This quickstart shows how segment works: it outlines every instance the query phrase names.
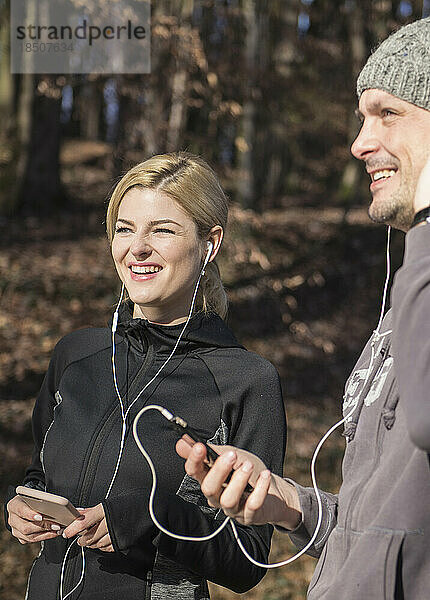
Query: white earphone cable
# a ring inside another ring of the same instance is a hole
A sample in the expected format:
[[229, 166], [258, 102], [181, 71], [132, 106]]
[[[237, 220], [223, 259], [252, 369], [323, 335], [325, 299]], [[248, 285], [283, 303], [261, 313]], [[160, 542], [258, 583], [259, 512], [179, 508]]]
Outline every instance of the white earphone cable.
[[390, 277], [390, 241], [391, 227], [388, 227], [387, 237], [386, 258], [386, 275], [384, 285], [380, 314], [376, 330], [371, 335], [376, 337], [371, 343], [371, 355], [365, 379], [359, 396], [357, 401], [349, 412], [326, 432], [319, 442], [313, 454], [311, 462], [311, 469], [312, 486], [314, 489], [317, 500], [318, 508], [318, 517], [316, 526], [313, 534], [311, 538], [304, 548], [294, 555], [286, 560], [275, 563], [269, 564], [260, 563], [250, 556], [239, 537], [235, 523], [231, 521], [231, 526], [236, 540], [240, 548], [246, 557], [256, 566], [267, 568], [275, 568], [289, 564], [301, 556], [311, 547], [318, 535], [322, 521], [322, 502], [320, 493], [317, 484], [315, 470], [316, 459], [322, 446], [334, 430], [350, 419], [358, 406], [361, 395], [365, 389], [372, 370], [375, 357], [375, 342], [391, 333], [391, 329], [381, 334], [380, 329], [384, 317], [388, 286]]
[[157, 527], [165, 534], [176, 539], [186, 541], [207, 541], [215, 537], [230, 521], [230, 517], [226, 517], [219, 527], [215, 531], [208, 535], [199, 537], [191, 536], [187, 536], [179, 534], [175, 534], [166, 529], [163, 525], [160, 524], [154, 512], [153, 502], [157, 484], [157, 478], [155, 469], [152, 460], [144, 448], [139, 438], [137, 431], [137, 425], [142, 415], [149, 410], [157, 410], [162, 413], [169, 411], [158, 405], [148, 405], [143, 407], [136, 416], [133, 423], [133, 435], [137, 445], [149, 465], [152, 475], [153, 480], [149, 500], [149, 512], [152, 520]]
[[[119, 302], [116, 309], [112, 329], [112, 353], [113, 377], [116, 391], [120, 404], [123, 424], [119, 451], [113, 476], [106, 494], [105, 499], [107, 499], [110, 493], [117, 475], [123, 452], [126, 432], [126, 419], [131, 409], [144, 392], [153, 382], [167, 365], [175, 353], [184, 334], [192, 315], [201, 279], [204, 274], [206, 265], [210, 257], [210, 251], [208, 251], [203, 267], [200, 272], [194, 291], [190, 307], [187, 318], [175, 344], [171, 352], [166, 360], [160, 367], [153, 377], [146, 383], [131, 403], [126, 411], [124, 411], [124, 404], [118, 388], [115, 366], [115, 336], [116, 326], [118, 319]], [[124, 283], [122, 290], [124, 290]]]
[[[146, 460], [151, 470], [153, 481], [149, 502], [149, 510], [151, 518], [156, 526], [165, 534], [175, 539], [189, 541], [206, 541], [214, 537], [229, 523], [239, 547], [248, 560], [256, 566], [264, 568], [275, 568], [287, 565], [298, 559], [312, 546], [318, 535], [322, 521], [322, 502], [316, 479], [315, 466], [317, 457], [322, 446], [333, 431], [351, 418], [357, 407], [364, 391], [371, 373], [375, 357], [375, 342], [392, 332], [389, 330], [381, 334], [380, 329], [384, 316], [390, 273], [390, 236], [391, 230], [389, 226], [387, 236], [387, 266], [380, 314], [376, 330], [372, 333], [371, 350], [371, 355], [364, 382], [357, 401], [348, 413], [328, 430], [320, 440], [313, 454], [311, 462], [311, 471], [312, 485], [316, 495], [318, 507], [318, 517], [316, 526], [312, 536], [307, 544], [298, 552], [286, 560], [269, 564], [262, 563], [254, 559], [248, 552], [240, 539], [236, 525], [230, 517], [226, 517], [221, 526], [208, 536], [194, 537], [176, 534], [168, 530], [158, 522], [153, 509], [153, 503], [157, 482], [155, 469], [151, 459], [145, 450], [139, 438], [137, 431], [137, 423], [146, 410], [154, 409], [159, 410], [163, 415], [163, 410], [170, 415], [169, 411], [158, 405], [150, 405], [142, 409], [134, 419], [133, 428], [133, 433], [135, 441]], [[170, 417], [165, 414], [166, 418]]]
[[[133, 436], [140, 451], [146, 460], [150, 468], [153, 480], [149, 500], [149, 512], [152, 520], [158, 529], [170, 537], [178, 540], [199, 542], [207, 541], [215, 537], [230, 523], [235, 538], [239, 547], [248, 560], [255, 565], [264, 568], [277, 568], [291, 563], [300, 557], [312, 546], [318, 535], [322, 521], [322, 502], [316, 479], [315, 468], [317, 457], [322, 446], [333, 431], [351, 418], [358, 405], [371, 373], [375, 357], [375, 342], [392, 332], [389, 330], [381, 334], [380, 329], [384, 317], [390, 273], [390, 240], [391, 228], [388, 226], [386, 255], [387, 259], [386, 276], [384, 286], [380, 314], [376, 329], [372, 332], [371, 349], [371, 355], [364, 382], [357, 401], [346, 415], [329, 429], [320, 440], [313, 454], [311, 462], [311, 476], [318, 506], [318, 517], [316, 526], [312, 536], [305, 547], [288, 559], [275, 563], [267, 564], [257, 561], [249, 554], [239, 536], [236, 525], [230, 517], [226, 517], [219, 527], [209, 535], [197, 537], [178, 534], [171, 532], [160, 523], [155, 514], [153, 505], [157, 484], [157, 478], [155, 468], [151, 459], [141, 443], [137, 430], [138, 423], [142, 415], [149, 410], [158, 410], [168, 419], [169, 411], [158, 405], [148, 405], [140, 410], [133, 422]], [[191, 317], [200, 281], [211, 253], [208, 253], [196, 284], [188, 316], [172, 351], [169, 356], [150, 381], [146, 384], [135, 398], [126, 411], [118, 388], [115, 365], [115, 333], [118, 320], [118, 312], [124, 291], [124, 284], [114, 315], [112, 327], [112, 366], [115, 389], [121, 406], [121, 412], [123, 425], [119, 452], [114, 473], [105, 497], [106, 499], [109, 495], [116, 478], [123, 451], [126, 431], [126, 420], [131, 408], [149, 386], [163, 370], [174, 354], [180, 342]], [[80, 579], [77, 585], [63, 598], [62, 594], [63, 574], [66, 558], [75, 539], [69, 547], [65, 556], [61, 573], [60, 600], [64, 600], [79, 587], [84, 577], [85, 565], [84, 547], [82, 549], [82, 559], [83, 565]]]
[[80, 586], [83, 581], [85, 570], [85, 558], [84, 547], [81, 547], [82, 564], [81, 575], [79, 580], [75, 587], [64, 596], [63, 595], [63, 583], [65, 567], [67, 559], [69, 552], [74, 544], [76, 543], [78, 538], [76, 537], [70, 544], [68, 547], [63, 560], [60, 579], [60, 600], [65, 600]]
[[[177, 349], [192, 315], [201, 279], [205, 273], [205, 269], [211, 256], [213, 248], [212, 242], [208, 242], [208, 248], [204, 263], [196, 283], [188, 315], [180, 334], [169, 356], [155, 374], [145, 385], [125, 412], [123, 400], [120, 393], [117, 380], [115, 360], [116, 349], [115, 340], [115, 334], [117, 327], [119, 315], [119, 310], [125, 291], [125, 283], [122, 284], [121, 293], [114, 312], [111, 329], [112, 335], [112, 372], [115, 390], [120, 404], [121, 412], [122, 425], [120, 445], [114, 472], [106, 494], [105, 499], [109, 497], [112, 488], [117, 476], [124, 448], [126, 432], [126, 423], [127, 417], [132, 407], [148, 387], [158, 376], [172, 358]], [[82, 554], [82, 566], [81, 575], [79, 581], [74, 588], [63, 597], [63, 586], [64, 572], [67, 559], [71, 547], [77, 540], [77, 536], [69, 546], [64, 557], [62, 565], [60, 581], [60, 600], [65, 600], [69, 596], [80, 586], [83, 581], [85, 570], [85, 558], [84, 547], [81, 548]], [[155, 471], [153, 469], [153, 475], [156, 481]]]

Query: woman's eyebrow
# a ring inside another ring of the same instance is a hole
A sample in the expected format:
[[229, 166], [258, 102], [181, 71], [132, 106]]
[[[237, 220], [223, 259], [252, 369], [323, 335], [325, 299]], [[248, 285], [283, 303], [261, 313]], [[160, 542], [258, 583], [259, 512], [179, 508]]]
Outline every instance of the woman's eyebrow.
[[[182, 227], [183, 226], [179, 223], [173, 220], [173, 219], [166, 218], [164, 219], [160, 219], [151, 221], [147, 224], [151, 227], [162, 224], [171, 223], [175, 224], [180, 227]], [[117, 221], [118, 222], [120, 221], [128, 225], [134, 225], [134, 222], [123, 218], [118, 218]]]
[[154, 220], [152, 221], [150, 223], [151, 226], [160, 225], [158, 224], [172, 223], [177, 225], [180, 227], [182, 227], [182, 225], [172, 219], [167, 218], [165, 219]]

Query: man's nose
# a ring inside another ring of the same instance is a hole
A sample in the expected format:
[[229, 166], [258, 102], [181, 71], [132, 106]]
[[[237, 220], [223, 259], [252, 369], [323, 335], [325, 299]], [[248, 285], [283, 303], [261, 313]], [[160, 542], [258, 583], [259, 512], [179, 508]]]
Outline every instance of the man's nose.
[[370, 155], [379, 149], [380, 145], [374, 126], [370, 123], [363, 123], [359, 133], [351, 146], [351, 152], [356, 159], [365, 160]]

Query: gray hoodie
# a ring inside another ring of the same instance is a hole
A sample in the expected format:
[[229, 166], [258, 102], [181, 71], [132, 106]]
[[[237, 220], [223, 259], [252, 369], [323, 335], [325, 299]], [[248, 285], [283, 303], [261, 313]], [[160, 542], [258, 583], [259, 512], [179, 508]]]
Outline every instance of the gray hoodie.
[[[396, 275], [392, 292], [392, 308], [384, 318], [379, 335], [374, 333], [364, 349], [345, 387], [343, 410], [345, 416], [356, 405], [353, 418], [344, 428], [347, 445], [343, 463], [343, 482], [338, 495], [322, 492], [323, 520], [319, 534], [309, 553], [319, 558], [308, 592], [308, 600], [426, 600], [430, 598], [430, 346], [430, 224], [412, 229], [407, 235], [404, 263]], [[289, 536], [299, 548], [303, 548], [315, 530], [318, 514], [316, 498], [312, 488], [304, 488], [293, 482], [298, 490], [303, 514], [303, 523]], [[373, 344], [375, 358], [368, 374]]]

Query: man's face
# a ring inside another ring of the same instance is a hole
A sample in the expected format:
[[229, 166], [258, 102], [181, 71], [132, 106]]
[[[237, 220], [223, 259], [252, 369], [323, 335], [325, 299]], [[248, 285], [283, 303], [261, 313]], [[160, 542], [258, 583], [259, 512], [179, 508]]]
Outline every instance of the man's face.
[[362, 123], [361, 129], [351, 148], [352, 154], [357, 158], [364, 161], [371, 180], [370, 188], [372, 200], [369, 210], [369, 216], [374, 221], [388, 224], [404, 231], [408, 230], [412, 222], [414, 214], [413, 202], [419, 175], [430, 154], [430, 112], [393, 96], [384, 91], [376, 89], [368, 89], [362, 93], [359, 103], [358, 115]]

